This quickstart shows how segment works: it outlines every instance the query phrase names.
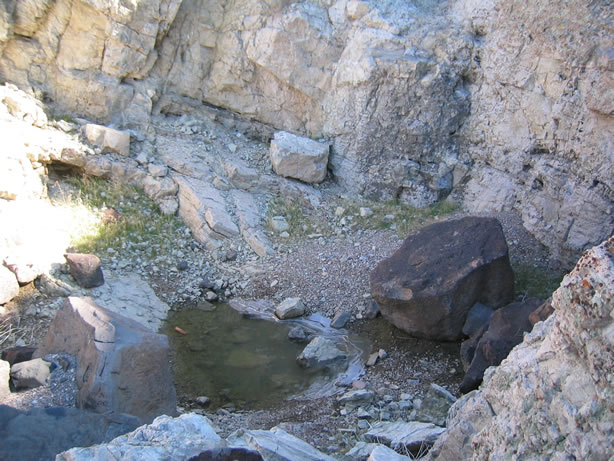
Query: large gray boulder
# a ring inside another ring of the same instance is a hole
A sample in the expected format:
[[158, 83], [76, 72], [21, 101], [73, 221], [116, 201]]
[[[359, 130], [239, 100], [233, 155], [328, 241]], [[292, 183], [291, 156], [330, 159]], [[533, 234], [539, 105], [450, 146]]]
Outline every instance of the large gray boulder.
[[10, 373], [12, 382], [17, 390], [24, 389], [32, 389], [47, 384], [51, 373], [50, 369], [51, 363], [39, 358], [18, 363], [13, 365]]
[[224, 440], [219, 437], [208, 418], [194, 414], [185, 414], [175, 418], [161, 416], [155, 419], [151, 424], [142, 426], [131, 432], [116, 438], [107, 443], [86, 448], [73, 448], [57, 456], [56, 461], [83, 461], [95, 459], [100, 461], [131, 460], [163, 461], [170, 460], [188, 460], [204, 451], [227, 446]]
[[136, 322], [97, 305], [89, 298], [69, 297], [56, 315], [42, 344], [33, 356], [40, 357], [53, 353], [67, 353], [77, 357], [78, 406], [101, 413], [112, 412], [133, 414], [148, 423], [161, 414], [176, 415], [176, 396], [169, 364], [169, 346], [166, 336], [154, 333]]
[[318, 183], [323, 181], [326, 176], [328, 160], [330, 148], [329, 144], [318, 142], [308, 138], [302, 137], [286, 132], [276, 132], [274, 139], [271, 141], [270, 156], [273, 168], [276, 173], [282, 176], [294, 178], [309, 183]]
[[27, 411], [19, 410], [0, 404], [0, 459], [7, 460], [38, 461], [53, 461], [57, 454], [74, 446], [87, 446], [110, 441], [115, 437], [135, 429], [138, 424], [138, 418], [126, 415], [104, 415], [73, 408], [37, 408]]
[[456, 340], [462, 338], [462, 329], [469, 311], [476, 301], [497, 308], [507, 304], [514, 298], [514, 278], [508, 255], [508, 249], [500, 223], [496, 219], [488, 218], [467, 217], [460, 219], [433, 224], [409, 236], [392, 256], [382, 261], [371, 274], [371, 292], [383, 316], [397, 327], [416, 337], [444, 340]]

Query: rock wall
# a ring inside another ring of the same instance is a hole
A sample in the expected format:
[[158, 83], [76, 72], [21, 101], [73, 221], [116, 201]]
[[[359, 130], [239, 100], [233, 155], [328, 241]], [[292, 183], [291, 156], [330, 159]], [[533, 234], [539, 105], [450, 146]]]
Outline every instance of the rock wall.
[[528, 5], [518, 0], [413, 0], [264, 0], [163, 0], [120, 2], [108, 0], [9, 0], [0, 4], [0, 77], [32, 91], [64, 112], [122, 126], [146, 127], [152, 113], [202, 113], [203, 105], [218, 106], [286, 131], [332, 141], [330, 167], [337, 181], [350, 190], [380, 199], [398, 198], [415, 206], [426, 206], [457, 191], [471, 211], [518, 209], [528, 229], [566, 261], [575, 260], [580, 251], [608, 237], [614, 229], [614, 183], [610, 172], [614, 159], [614, 39], [611, 2], [604, 0], [588, 2], [539, 0]]
[[598, 461], [611, 459], [614, 436], [614, 351], [614, 237], [584, 254], [573, 271], [565, 277], [560, 287], [553, 295], [554, 315], [537, 325], [498, 367], [490, 367], [479, 390], [469, 393], [456, 403], [448, 415], [448, 428], [430, 452], [431, 460], [457, 460], [518, 459], [555, 460], [588, 459]]
[[318, 0], [295, 2], [284, 0], [165, 0], [122, 2], [83, 0], [24, 0], [2, 4], [0, 12], [0, 77], [25, 88], [33, 88], [63, 111], [89, 117], [101, 122], [145, 126], [152, 111], [178, 113], [198, 111], [203, 103], [222, 107], [281, 129], [317, 138], [324, 137], [334, 140], [331, 164], [337, 179], [353, 191], [383, 198], [401, 198], [422, 207], [450, 194], [456, 165], [465, 172], [470, 158], [460, 156], [455, 135], [469, 111], [469, 96], [462, 75], [470, 65], [471, 38], [451, 22], [437, 2]]
[[463, 127], [462, 150], [470, 155], [474, 163], [464, 202], [472, 211], [517, 209], [521, 214], [526, 228], [548, 246], [555, 249], [559, 258], [570, 263], [575, 262], [581, 251], [602, 241], [614, 232], [614, 177], [611, 173], [614, 160], [614, 9], [611, 1], [604, 0], [587, 2], [561, 0], [526, 2], [514, 0], [481, 2], [462, 0], [455, 7], [455, 15], [473, 34], [475, 42], [472, 70], [470, 74], [471, 115]]

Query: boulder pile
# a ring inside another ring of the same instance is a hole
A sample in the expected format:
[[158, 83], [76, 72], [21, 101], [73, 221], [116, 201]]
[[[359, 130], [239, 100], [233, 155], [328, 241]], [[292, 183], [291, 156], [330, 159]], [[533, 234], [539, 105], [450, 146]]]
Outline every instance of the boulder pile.
[[430, 460], [502, 459], [512, 453], [522, 459], [577, 459], [608, 460], [612, 454], [614, 398], [613, 374], [614, 370], [613, 334], [614, 328], [614, 236], [600, 245], [586, 252], [552, 297], [553, 314], [544, 321], [537, 323], [533, 329], [499, 366], [489, 368], [479, 389], [466, 395], [455, 404], [449, 414], [448, 427], [436, 443], [430, 454]]

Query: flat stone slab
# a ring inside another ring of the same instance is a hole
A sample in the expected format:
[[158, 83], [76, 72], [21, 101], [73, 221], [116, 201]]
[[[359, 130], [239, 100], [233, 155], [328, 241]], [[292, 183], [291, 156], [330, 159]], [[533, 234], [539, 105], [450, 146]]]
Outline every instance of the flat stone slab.
[[442, 432], [444, 432], [444, 428], [429, 423], [415, 422], [376, 422], [365, 435], [365, 440], [371, 442], [384, 443], [394, 449], [403, 447], [412, 452], [418, 450], [422, 447], [432, 445]]
[[309, 183], [318, 183], [323, 181], [326, 176], [328, 160], [330, 149], [329, 144], [318, 142], [308, 138], [298, 136], [284, 131], [276, 132], [274, 138], [271, 142], [270, 153], [271, 162], [274, 170], [278, 175], [297, 179]]
[[257, 451], [267, 460], [284, 461], [332, 461], [335, 459], [318, 450], [302, 440], [288, 433], [277, 427], [273, 427], [270, 431], [260, 430], [245, 430], [241, 429], [230, 435], [227, 439], [228, 444], [233, 447], [242, 447]]
[[347, 358], [347, 354], [336, 346], [335, 343], [330, 340], [320, 336], [318, 336], [311, 341], [297, 358], [298, 364], [304, 368], [314, 368], [327, 367], [341, 362]]
[[120, 277], [108, 276], [105, 285], [94, 290], [92, 294], [97, 303], [112, 311], [135, 321], [155, 332], [160, 329], [162, 322], [166, 320], [170, 307], [158, 298], [147, 282], [138, 275], [133, 273]]
[[262, 227], [260, 214], [258, 212], [258, 206], [253, 195], [247, 192], [234, 190], [232, 194], [239, 222], [241, 235], [255, 253], [262, 257], [275, 254], [275, 253], [269, 240], [266, 236]]
[[179, 216], [191, 230], [196, 239], [211, 249], [219, 248], [221, 240], [239, 235], [239, 229], [226, 210], [224, 198], [220, 191], [205, 181], [176, 174], [172, 176], [179, 188], [178, 196], [179, 200]]

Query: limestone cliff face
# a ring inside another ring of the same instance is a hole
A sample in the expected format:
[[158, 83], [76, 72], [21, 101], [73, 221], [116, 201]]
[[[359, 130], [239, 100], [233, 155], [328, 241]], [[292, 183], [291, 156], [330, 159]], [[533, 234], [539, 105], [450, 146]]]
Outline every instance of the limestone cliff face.
[[614, 237], [584, 254], [573, 271], [565, 277], [560, 287], [553, 295], [554, 314], [544, 322], [540, 322], [498, 367], [488, 368], [481, 389], [469, 393], [456, 403], [449, 413], [448, 427], [430, 453], [431, 460], [492, 460], [515, 459], [556, 460], [588, 459], [598, 461], [611, 459], [614, 436], [614, 303]]
[[462, 150], [469, 154], [474, 163], [465, 198], [466, 205], [473, 210], [516, 209], [521, 213], [525, 226], [544, 243], [557, 251], [560, 259], [575, 262], [579, 251], [602, 241], [614, 232], [614, 176], [612, 172], [614, 161], [614, 9], [611, 1], [543, 1], [527, 2], [512, 0], [482, 2], [463, 0], [455, 6], [456, 17], [470, 27], [475, 39], [471, 91], [471, 115], [463, 127]]
[[333, 140], [332, 168], [340, 181], [354, 191], [381, 198], [398, 197], [422, 207], [447, 196], [452, 189], [454, 168], [466, 171], [470, 158], [460, 156], [456, 134], [469, 111], [469, 97], [462, 75], [469, 67], [472, 46], [469, 35], [451, 23], [443, 6], [429, 6], [430, 2], [333, 0], [294, 2], [283, 0], [166, 0], [118, 2], [107, 0], [25, 0], [4, 3], [0, 18], [0, 76], [25, 88], [33, 87], [64, 110], [106, 122], [128, 125], [145, 125], [151, 112], [193, 113], [203, 103], [223, 107], [284, 130]]
[[332, 141], [331, 167], [336, 179], [350, 190], [381, 199], [398, 198], [418, 206], [428, 205], [456, 191], [464, 194], [466, 205], [472, 210], [519, 209], [529, 230], [565, 259], [608, 236], [614, 228], [613, 181], [610, 171], [614, 160], [614, 108], [612, 7], [607, 0], [588, 2], [539, 0], [528, 5], [518, 0], [451, 0], [442, 2], [418, 0], [150, 0], [11, 0], [0, 3], [0, 77], [53, 102], [59, 110], [125, 126], [145, 127], [152, 113], [195, 113], [204, 104], [219, 106], [283, 130]]

